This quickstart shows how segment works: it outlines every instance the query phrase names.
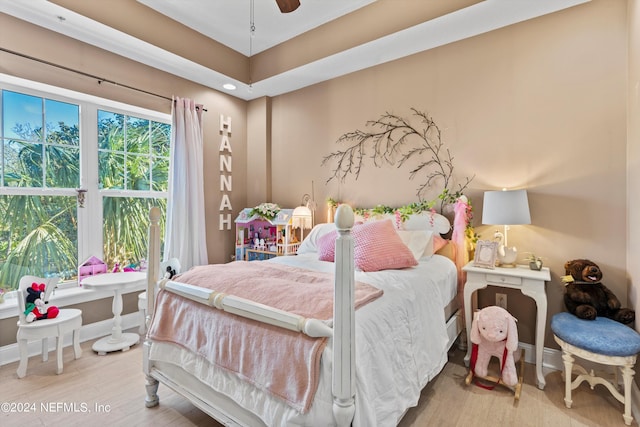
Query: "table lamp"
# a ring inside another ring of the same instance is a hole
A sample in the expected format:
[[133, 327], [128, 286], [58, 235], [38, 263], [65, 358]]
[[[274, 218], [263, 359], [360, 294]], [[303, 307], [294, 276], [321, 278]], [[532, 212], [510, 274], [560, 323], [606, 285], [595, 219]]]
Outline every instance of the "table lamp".
[[309, 229], [313, 227], [312, 213], [309, 207], [303, 205], [295, 208], [292, 214], [292, 228], [301, 228], [301, 237], [300, 241], [304, 240], [304, 229]]
[[501, 267], [515, 267], [517, 255], [517, 248], [508, 246], [508, 235], [509, 225], [531, 224], [528, 199], [526, 190], [504, 190], [500, 191], [488, 191], [484, 192], [482, 223], [486, 225], [504, 225], [504, 233], [497, 231], [494, 236], [500, 243], [498, 250], [497, 259]]

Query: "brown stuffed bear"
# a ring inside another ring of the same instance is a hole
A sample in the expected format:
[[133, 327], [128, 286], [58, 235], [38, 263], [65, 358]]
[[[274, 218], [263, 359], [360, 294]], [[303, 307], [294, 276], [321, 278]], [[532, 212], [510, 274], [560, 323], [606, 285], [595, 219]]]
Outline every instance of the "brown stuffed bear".
[[565, 263], [565, 268], [568, 284], [565, 290], [564, 300], [567, 310], [581, 319], [593, 320], [598, 316], [609, 318], [624, 324], [632, 324], [635, 319], [635, 312], [628, 308], [621, 308], [621, 304], [617, 297], [604, 285], [600, 281], [603, 275], [598, 265], [588, 259], [576, 259]]

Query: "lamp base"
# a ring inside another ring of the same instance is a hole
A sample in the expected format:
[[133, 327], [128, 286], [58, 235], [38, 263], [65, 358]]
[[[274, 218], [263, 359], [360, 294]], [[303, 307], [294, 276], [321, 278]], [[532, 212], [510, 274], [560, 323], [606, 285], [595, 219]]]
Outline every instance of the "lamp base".
[[499, 267], [508, 268], [512, 268], [516, 266], [517, 253], [517, 249], [514, 247], [509, 247], [501, 246], [498, 248], [497, 259], [497, 263]]
[[516, 264], [514, 263], [498, 263], [498, 265], [497, 266], [501, 268], [515, 268], [516, 266]]

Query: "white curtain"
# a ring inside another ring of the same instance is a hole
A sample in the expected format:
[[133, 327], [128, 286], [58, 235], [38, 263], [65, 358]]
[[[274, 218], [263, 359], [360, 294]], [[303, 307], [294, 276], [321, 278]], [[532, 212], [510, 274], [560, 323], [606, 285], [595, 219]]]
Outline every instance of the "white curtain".
[[202, 106], [197, 107], [193, 100], [176, 97], [173, 104], [172, 117], [171, 154], [165, 236], [164, 261], [176, 257], [180, 262], [181, 270], [185, 271], [193, 266], [207, 264], [208, 260], [206, 244], [206, 237], [203, 174], [203, 149]]

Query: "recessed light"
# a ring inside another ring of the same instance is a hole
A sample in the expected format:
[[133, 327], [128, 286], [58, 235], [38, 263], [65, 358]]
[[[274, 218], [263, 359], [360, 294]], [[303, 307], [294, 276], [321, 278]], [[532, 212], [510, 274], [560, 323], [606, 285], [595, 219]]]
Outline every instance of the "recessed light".
[[236, 88], [236, 86], [234, 84], [230, 83], [225, 83], [223, 86], [224, 89], [229, 90], [235, 90]]

